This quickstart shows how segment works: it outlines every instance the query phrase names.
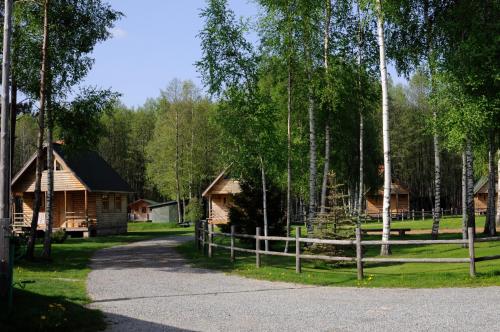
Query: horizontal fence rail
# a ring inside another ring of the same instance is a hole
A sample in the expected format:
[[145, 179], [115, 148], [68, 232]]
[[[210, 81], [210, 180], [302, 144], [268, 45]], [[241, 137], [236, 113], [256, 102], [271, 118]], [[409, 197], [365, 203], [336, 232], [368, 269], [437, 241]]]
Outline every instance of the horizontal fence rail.
[[[374, 240], [362, 240], [362, 231], [361, 227], [356, 227], [356, 238], [352, 240], [342, 240], [307, 238], [301, 237], [301, 227], [296, 227], [296, 237], [267, 236], [261, 235], [261, 230], [257, 226], [255, 235], [247, 234], [239, 234], [235, 232], [235, 227], [231, 226], [231, 233], [214, 232], [214, 225], [200, 220], [195, 227], [195, 240], [197, 248], [207, 252], [208, 257], [213, 257], [214, 248], [226, 249], [230, 251], [231, 260], [234, 261], [236, 252], [254, 253], [256, 257], [256, 267], [261, 267], [261, 255], [291, 257], [296, 257], [296, 272], [301, 273], [301, 259], [308, 259], [315, 260], [356, 262], [358, 279], [362, 281], [364, 263], [469, 263], [469, 273], [472, 278], [476, 275], [475, 262], [500, 259], [500, 255], [475, 257], [475, 242], [491, 242], [500, 241], [500, 236], [474, 239], [474, 231], [472, 227], [468, 228], [468, 239], [436, 240], [390, 240], [386, 241]], [[363, 246], [384, 245], [435, 245], [437, 244], [458, 244], [468, 248], [469, 253], [468, 257], [458, 258], [415, 258], [393, 257], [363, 257]], [[303, 254], [301, 244], [313, 244], [325, 244], [345, 246], [354, 246], [356, 250], [356, 257]], [[283, 241], [295, 243], [295, 253], [261, 250], [261, 241]], [[235, 240], [239, 238], [255, 240], [255, 249], [242, 248], [235, 246]], [[230, 245], [214, 243], [214, 237], [230, 238]]]

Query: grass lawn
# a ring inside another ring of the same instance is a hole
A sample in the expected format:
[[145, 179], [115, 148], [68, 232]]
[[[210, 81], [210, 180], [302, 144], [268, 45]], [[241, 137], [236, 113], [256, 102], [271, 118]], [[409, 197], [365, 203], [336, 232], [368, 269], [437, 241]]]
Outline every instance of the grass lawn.
[[[391, 228], [410, 228], [413, 230], [427, 230], [431, 231], [433, 219], [427, 219], [423, 220], [419, 219], [415, 219], [417, 220], [393, 221], [391, 223]], [[462, 228], [462, 217], [443, 217], [440, 222], [440, 229], [444, 230], [451, 229], [458, 230]], [[484, 228], [485, 216], [476, 216], [476, 229], [478, 232], [482, 232]], [[362, 224], [362, 228], [370, 229], [371, 228], [382, 228], [382, 222], [372, 221], [374, 222], [370, 222]]]
[[[38, 260], [33, 262], [21, 261], [14, 266], [14, 296], [13, 309], [9, 317], [0, 317], [0, 331], [30, 331], [34, 330], [51, 331], [91, 331], [102, 330], [105, 326], [102, 314], [98, 311], [89, 309], [84, 306], [90, 302], [86, 292], [86, 279], [90, 270], [88, 266], [90, 258], [96, 250], [137, 241], [164, 236], [189, 234], [193, 232], [193, 228], [178, 228], [171, 224], [129, 223], [127, 234], [83, 239], [68, 239], [64, 244], [54, 244], [52, 262]], [[37, 245], [37, 256], [40, 252], [42, 245]]]
[[[236, 262], [231, 263], [229, 257], [229, 251], [215, 247], [213, 259], [209, 259], [196, 250], [192, 241], [179, 246], [178, 250], [196, 266], [206, 268], [221, 270], [227, 273], [253, 278], [275, 281], [285, 281], [316, 285], [372, 287], [396, 287], [419, 288], [452, 287], [472, 287], [500, 285], [500, 262], [496, 260], [476, 263], [477, 277], [469, 278], [469, 265], [465, 263], [456, 264], [418, 263], [365, 263], [365, 279], [358, 283], [355, 263], [332, 264], [321, 261], [303, 260], [301, 274], [295, 274], [295, 257], [281, 257], [261, 255], [262, 266], [259, 270], [255, 266], [255, 255], [236, 252]], [[459, 245], [429, 245], [423, 246], [408, 245], [404, 246], [392, 246], [392, 257], [399, 257], [416, 258], [421, 257], [444, 258], [463, 258], [468, 257], [468, 249], [463, 248]], [[500, 255], [500, 241], [488, 243], [476, 243], [476, 256]], [[372, 257], [378, 257], [380, 246], [371, 246], [366, 248], [365, 256]], [[424, 234], [417, 235], [405, 235], [402, 239], [430, 239], [430, 235]], [[455, 229], [458, 221], [454, 219], [447, 219], [443, 226]], [[461, 234], [441, 234], [440, 239], [454, 239], [461, 238]], [[417, 229], [417, 221], [404, 221], [402, 225], [411, 224], [410, 228]], [[346, 248], [346, 255], [355, 257], [355, 251], [351, 248]], [[364, 236], [364, 239], [376, 240], [381, 239], [379, 235]], [[272, 250], [281, 251], [283, 245], [276, 242], [270, 242], [276, 245]], [[430, 221], [419, 221], [427, 226], [419, 229], [430, 229]], [[251, 244], [237, 242], [237, 246], [251, 248]], [[216, 242], [227, 242], [227, 239], [216, 238]], [[289, 252], [295, 253], [294, 242]], [[394, 223], [392, 227], [397, 227], [398, 223]], [[363, 227], [372, 225], [364, 223]], [[482, 225], [480, 220], [477, 224]]]

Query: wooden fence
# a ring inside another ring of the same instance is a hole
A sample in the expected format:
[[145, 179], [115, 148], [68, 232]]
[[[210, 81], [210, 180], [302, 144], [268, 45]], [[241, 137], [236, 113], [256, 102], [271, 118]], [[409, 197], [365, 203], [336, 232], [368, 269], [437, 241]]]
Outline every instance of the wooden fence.
[[[468, 228], [468, 239], [436, 240], [390, 240], [386, 241], [374, 240], [362, 240], [362, 234], [360, 226], [356, 228], [356, 238], [352, 240], [336, 240], [309, 238], [301, 237], [301, 227], [296, 227], [296, 237], [262, 236], [259, 227], [256, 228], [256, 235], [242, 234], [237, 234], [233, 225], [230, 233], [214, 232], [214, 225], [201, 220], [201, 222], [196, 223], [195, 230], [196, 245], [198, 249], [207, 250], [208, 257], [213, 257], [214, 248], [222, 248], [230, 251], [230, 258], [234, 261], [236, 252], [254, 253], [256, 258], [256, 268], [261, 267], [261, 255], [265, 255], [289, 257], [295, 257], [297, 273], [301, 273], [301, 259], [311, 259], [329, 261], [339, 261], [356, 262], [358, 280], [363, 280], [363, 263], [469, 263], [469, 275], [474, 278], [476, 271], [475, 266], [476, 262], [500, 259], [500, 255], [475, 257], [475, 243], [500, 241], [500, 236], [483, 238], [474, 238], [474, 228]], [[469, 257], [459, 258], [404, 258], [382, 257], [363, 257], [363, 246], [380, 245], [434, 245], [436, 244], [456, 244], [468, 247]], [[342, 256], [314, 255], [302, 253], [301, 247], [303, 243], [316, 244], [325, 244], [345, 246], [355, 246], [356, 252], [356, 257]], [[261, 249], [261, 241], [284, 241], [295, 242], [295, 253], [289, 253], [273, 251], [266, 251]], [[235, 238], [255, 239], [255, 249], [240, 248], [235, 246]], [[214, 236], [230, 237], [230, 245], [226, 245], [214, 243]]]

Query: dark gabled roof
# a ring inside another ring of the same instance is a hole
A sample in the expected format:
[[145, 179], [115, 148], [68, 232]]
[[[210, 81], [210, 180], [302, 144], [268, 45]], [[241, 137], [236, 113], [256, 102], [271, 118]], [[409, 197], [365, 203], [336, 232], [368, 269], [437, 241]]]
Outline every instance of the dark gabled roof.
[[58, 154], [81, 181], [87, 186], [90, 191], [130, 192], [134, 192], [129, 185], [97, 152], [88, 150], [86, 151], [81, 151], [70, 154], [65, 153], [61, 144], [54, 144], [54, 152]]
[[170, 205], [176, 205], [177, 203], [177, 201], [169, 201], [161, 203], [160, 203], [153, 205], [150, 206], [151, 209], [157, 208]]
[[[116, 192], [132, 193], [133, 191], [126, 181], [124, 181], [121, 177], [97, 152], [88, 150], [75, 152], [71, 154], [65, 153], [61, 143], [53, 143], [54, 154], [62, 159], [67, 166], [89, 191]], [[36, 152], [15, 176], [12, 181], [12, 185], [25, 173], [36, 160]], [[43, 155], [45, 155], [46, 148], [45, 146]]]

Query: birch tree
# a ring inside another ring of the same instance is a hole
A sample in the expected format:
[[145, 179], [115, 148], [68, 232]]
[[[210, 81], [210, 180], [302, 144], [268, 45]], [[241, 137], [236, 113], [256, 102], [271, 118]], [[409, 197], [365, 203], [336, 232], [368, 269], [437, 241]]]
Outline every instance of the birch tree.
[[[382, 0], [376, 0], [377, 31], [378, 37], [381, 85], [382, 93], [382, 119], [384, 166], [384, 180], [383, 203], [383, 228], [382, 241], [388, 241], [390, 236], [391, 218], [390, 202], [391, 196], [391, 157], [390, 144], [389, 109], [387, 74], [384, 31], [384, 21], [382, 7]], [[389, 245], [385, 244], [381, 248], [381, 255], [390, 255]]]

